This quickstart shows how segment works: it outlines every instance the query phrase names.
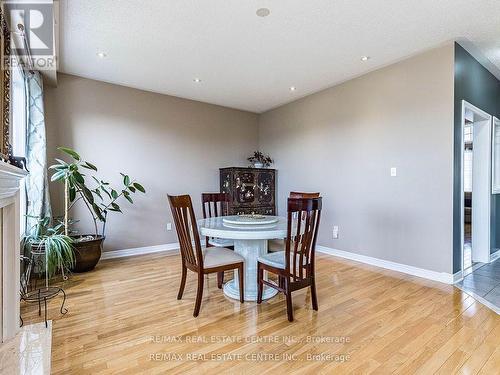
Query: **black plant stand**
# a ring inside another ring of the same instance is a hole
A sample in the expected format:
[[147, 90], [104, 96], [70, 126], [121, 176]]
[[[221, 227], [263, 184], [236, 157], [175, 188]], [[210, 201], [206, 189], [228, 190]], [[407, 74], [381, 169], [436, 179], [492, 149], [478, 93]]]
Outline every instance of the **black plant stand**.
[[[62, 294], [63, 298], [60, 310], [60, 314], [64, 315], [69, 311], [64, 306], [66, 299], [66, 294], [64, 290], [58, 287], [48, 286], [48, 282], [47, 280], [45, 287], [37, 288], [36, 278], [34, 288], [31, 287], [31, 274], [34, 265], [39, 265], [41, 264], [40, 260], [34, 259], [42, 253], [32, 252], [31, 258], [29, 258], [22, 256], [21, 261], [24, 265], [25, 269], [21, 277], [21, 300], [30, 303], [38, 303], [38, 312], [41, 317], [41, 306], [43, 301], [44, 307], [44, 319], [46, 328], [48, 327], [47, 316], [47, 301], [52, 299]], [[24, 323], [22, 317], [20, 317], [22, 327]]]
[[41, 316], [41, 308], [42, 300], [44, 303], [44, 314], [45, 326], [48, 327], [47, 318], [47, 301], [54, 298], [60, 294], [64, 295], [63, 296], [63, 300], [60, 308], [60, 312], [63, 316], [69, 311], [64, 306], [66, 299], [66, 295], [65, 291], [61, 288], [57, 287], [44, 287], [32, 291], [21, 297], [21, 300], [25, 301], [29, 303], [38, 303], [38, 308], [39, 316]]

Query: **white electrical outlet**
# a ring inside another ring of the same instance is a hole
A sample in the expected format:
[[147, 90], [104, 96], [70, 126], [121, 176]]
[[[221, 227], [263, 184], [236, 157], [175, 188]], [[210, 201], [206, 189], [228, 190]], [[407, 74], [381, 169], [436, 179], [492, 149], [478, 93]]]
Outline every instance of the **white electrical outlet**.
[[172, 223], [167, 223], [166, 228], [167, 228], [167, 232], [168, 231], [172, 230]]
[[333, 239], [338, 239], [339, 237], [339, 227], [337, 226], [333, 226], [333, 231], [332, 233]]
[[396, 177], [397, 175], [397, 168], [395, 167], [391, 167], [390, 172], [390, 176], [392, 177]]

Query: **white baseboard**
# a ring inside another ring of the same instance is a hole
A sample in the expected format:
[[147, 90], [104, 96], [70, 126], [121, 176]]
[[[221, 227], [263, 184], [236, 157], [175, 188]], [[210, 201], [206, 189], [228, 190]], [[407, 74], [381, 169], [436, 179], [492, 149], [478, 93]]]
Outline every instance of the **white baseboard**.
[[317, 251], [323, 253], [355, 261], [403, 273], [449, 284], [454, 284], [455, 280], [461, 278], [461, 272], [454, 275], [450, 273], [438, 272], [416, 267], [372, 257], [367, 256], [317, 245], [316, 247]]
[[453, 284], [457, 283], [463, 280], [464, 275], [462, 271], [461, 270], [453, 274]]
[[160, 252], [166, 252], [174, 254], [178, 253], [179, 247], [179, 243], [170, 243], [168, 244], [160, 245], [143, 247], [103, 252], [101, 258], [102, 260], [118, 258], [148, 254]]
[[[317, 245], [316, 247], [317, 251], [323, 253], [376, 266], [382, 268], [400, 272], [411, 275], [445, 283], [452, 284], [462, 279], [462, 272], [460, 271], [455, 274], [451, 274], [438, 272], [411, 266], [354, 253]], [[142, 255], [160, 252], [165, 252], [177, 254], [179, 249], [179, 243], [168, 244], [127, 249], [105, 252], [102, 255], [101, 259], [105, 260], [133, 256]], [[500, 257], [500, 250], [493, 254]]]

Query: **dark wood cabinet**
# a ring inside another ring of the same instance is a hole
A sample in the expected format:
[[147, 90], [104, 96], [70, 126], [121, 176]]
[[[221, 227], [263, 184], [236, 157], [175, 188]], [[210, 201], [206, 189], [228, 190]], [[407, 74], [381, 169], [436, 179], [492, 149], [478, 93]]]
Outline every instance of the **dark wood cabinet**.
[[276, 215], [275, 196], [275, 192], [276, 170], [265, 168], [251, 168], [229, 167], [220, 169], [220, 191], [230, 194], [231, 200], [229, 207], [229, 215], [257, 213], [255, 214]]

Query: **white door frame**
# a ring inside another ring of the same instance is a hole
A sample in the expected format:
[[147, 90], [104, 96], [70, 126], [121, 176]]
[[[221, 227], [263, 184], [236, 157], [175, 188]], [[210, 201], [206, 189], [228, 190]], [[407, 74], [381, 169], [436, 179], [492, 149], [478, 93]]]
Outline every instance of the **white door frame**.
[[[494, 116], [493, 115], [492, 122], [492, 134], [491, 155], [491, 179], [492, 185], [491, 190], [491, 194], [500, 194], [500, 190], [498, 186], [495, 186], [494, 175], [495, 177], [495, 172], [494, 170], [497, 163], [498, 162], [494, 159], [496, 155], [495, 152], [495, 143], [496, 129], [497, 123], [500, 127], [500, 119]], [[500, 169], [500, 164], [496, 166]]]
[[[489, 193], [487, 198], [490, 211], [491, 209], [491, 188], [492, 184], [491, 179], [491, 156], [492, 134], [492, 116], [464, 100], [462, 100], [461, 134], [461, 163], [460, 186], [460, 215], [461, 237], [460, 251], [461, 259], [461, 271], [463, 276], [464, 268], [464, 212], [465, 208], [464, 203], [464, 150], [465, 147], [464, 130], [466, 110], [469, 110], [482, 117], [488, 122], [489, 130], [489, 141], [488, 143], [489, 147], [488, 170], [489, 179], [488, 183], [489, 189]], [[491, 229], [491, 211], [487, 221], [487, 229], [489, 245], [488, 246], [488, 262], [489, 262], [491, 250], [490, 248], [491, 238], [490, 227]]]

